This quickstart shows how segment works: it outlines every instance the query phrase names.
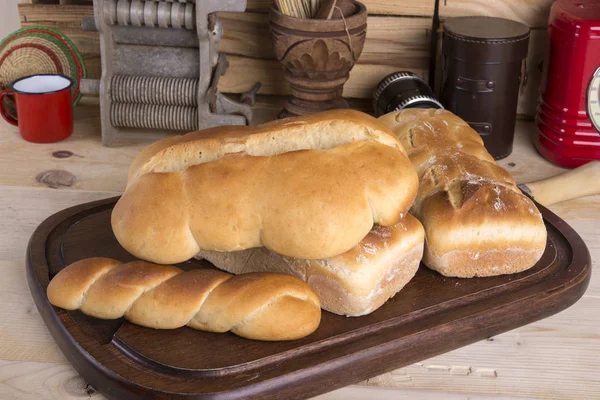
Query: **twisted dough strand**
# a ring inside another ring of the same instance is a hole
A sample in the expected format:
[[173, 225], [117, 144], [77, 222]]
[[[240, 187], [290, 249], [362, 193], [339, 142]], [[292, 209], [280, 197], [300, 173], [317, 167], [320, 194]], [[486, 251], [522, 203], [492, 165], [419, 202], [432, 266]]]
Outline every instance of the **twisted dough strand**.
[[47, 292], [50, 303], [66, 310], [79, 310], [88, 315], [103, 319], [115, 319], [123, 317], [135, 324], [156, 329], [175, 329], [186, 325], [194, 329], [215, 332], [231, 332], [242, 337], [259, 340], [291, 340], [306, 336], [315, 331], [320, 322], [321, 312], [319, 298], [306, 283], [293, 276], [273, 273], [257, 273], [234, 275], [215, 270], [199, 269], [184, 271], [173, 266], [159, 265], [143, 261], [124, 263], [108, 258], [88, 258], [74, 263], [60, 271], [49, 284]]

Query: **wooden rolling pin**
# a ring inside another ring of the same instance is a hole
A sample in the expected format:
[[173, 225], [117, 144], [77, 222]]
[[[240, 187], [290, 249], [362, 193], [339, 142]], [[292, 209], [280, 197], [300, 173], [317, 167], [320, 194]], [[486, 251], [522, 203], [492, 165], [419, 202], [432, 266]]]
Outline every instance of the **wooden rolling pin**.
[[534, 182], [518, 185], [519, 188], [533, 197], [535, 201], [545, 206], [564, 201], [586, 196], [600, 194], [600, 161], [592, 161], [577, 168], [556, 176]]

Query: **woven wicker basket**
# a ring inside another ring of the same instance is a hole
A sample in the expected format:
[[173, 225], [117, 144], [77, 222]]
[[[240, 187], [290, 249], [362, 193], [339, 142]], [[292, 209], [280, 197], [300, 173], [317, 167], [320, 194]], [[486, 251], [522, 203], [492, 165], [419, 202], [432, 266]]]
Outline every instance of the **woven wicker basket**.
[[[70, 77], [74, 82], [72, 90], [73, 106], [77, 104], [81, 97], [79, 83], [81, 79], [87, 77], [87, 73], [83, 58], [71, 40], [60, 32], [43, 26], [32, 26], [15, 31], [0, 42], [0, 89], [9, 88], [13, 81], [24, 76], [38, 74], [59, 73]], [[9, 111], [14, 109], [13, 99], [6, 97], [5, 103]]]

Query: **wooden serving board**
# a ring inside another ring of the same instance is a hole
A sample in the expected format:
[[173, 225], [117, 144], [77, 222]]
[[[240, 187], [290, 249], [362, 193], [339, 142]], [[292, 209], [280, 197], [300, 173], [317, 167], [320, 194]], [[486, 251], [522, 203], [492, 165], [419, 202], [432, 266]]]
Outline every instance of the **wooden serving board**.
[[[27, 273], [30, 290], [43, 319], [58, 345], [69, 361], [90, 384], [110, 399], [229, 399], [270, 398], [293, 399], [315, 396], [457, 348], [552, 315], [575, 303], [587, 288], [591, 272], [591, 261], [587, 247], [575, 231], [553, 213], [538, 204], [548, 228], [548, 241], [545, 253], [535, 267], [523, 273], [490, 278], [458, 279], [446, 278], [422, 266], [412, 281], [396, 296], [370, 315], [353, 318], [342, 317], [324, 311], [321, 324], [315, 333], [300, 340], [284, 342], [263, 342], [244, 339], [229, 333], [220, 334], [196, 331], [186, 327], [175, 330], [156, 330], [140, 327], [123, 320], [104, 321], [56, 308], [47, 301], [46, 290], [49, 280], [64, 266], [83, 258], [101, 256], [127, 261], [136, 259], [117, 243], [110, 225], [110, 215], [117, 197], [68, 208], [50, 217], [40, 225], [31, 238], [27, 253]], [[205, 261], [192, 260], [177, 266], [185, 269], [213, 267]]]

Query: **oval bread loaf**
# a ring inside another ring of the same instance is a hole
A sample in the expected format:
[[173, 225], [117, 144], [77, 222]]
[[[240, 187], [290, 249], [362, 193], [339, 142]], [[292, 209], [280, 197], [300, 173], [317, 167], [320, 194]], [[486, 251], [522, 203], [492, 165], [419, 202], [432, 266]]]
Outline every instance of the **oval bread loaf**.
[[142, 151], [132, 164], [126, 190], [114, 208], [111, 221], [115, 235], [123, 247], [137, 257], [154, 262], [167, 264], [185, 261], [201, 251], [236, 251], [263, 246], [281, 255], [305, 259], [320, 259], [336, 256], [349, 250], [368, 234], [374, 224], [388, 226], [396, 224], [408, 210], [415, 198], [418, 187], [418, 178], [403, 148], [390, 130], [369, 115], [357, 111], [339, 110], [308, 116], [276, 121], [254, 127], [232, 126], [220, 127], [159, 141]]
[[532, 200], [520, 192], [510, 174], [498, 165], [487, 151], [480, 136], [465, 122], [457, 116], [446, 110], [421, 109], [408, 109], [383, 115], [379, 120], [394, 131], [405, 148], [410, 159], [419, 176], [420, 184], [418, 195], [410, 211], [424, 224], [426, 241], [423, 261], [425, 265], [447, 276], [461, 277], [490, 276], [520, 272], [532, 267], [539, 260], [545, 249], [547, 232], [541, 215]]
[[87, 258], [74, 263], [61, 270], [51, 281], [47, 289], [50, 304], [68, 310], [81, 310], [84, 314], [103, 319], [117, 319], [123, 317], [135, 324], [156, 329], [173, 329], [185, 326], [200, 330], [214, 332], [231, 332], [244, 338], [268, 341], [293, 340], [309, 335], [316, 330], [320, 322], [321, 312], [319, 298], [309, 286], [298, 278], [283, 274], [269, 273], [252, 273], [235, 276], [224, 272], [206, 269], [182, 270], [172, 266], [158, 265], [142, 261], [125, 263], [109, 258]]

